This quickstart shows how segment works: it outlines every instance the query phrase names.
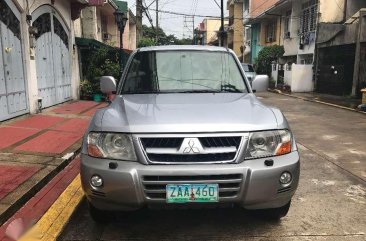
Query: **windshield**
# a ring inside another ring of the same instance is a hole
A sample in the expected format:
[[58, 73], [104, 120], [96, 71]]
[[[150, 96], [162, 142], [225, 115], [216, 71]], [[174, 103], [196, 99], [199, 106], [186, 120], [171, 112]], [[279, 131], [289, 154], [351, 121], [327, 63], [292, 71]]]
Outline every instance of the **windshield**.
[[253, 65], [243, 64], [242, 65], [242, 66], [245, 72], [255, 72], [252, 66]]
[[127, 75], [122, 88], [122, 94], [155, 93], [185, 93], [206, 92], [210, 93], [225, 92], [230, 92], [247, 93], [245, 82], [238, 66], [234, 58], [230, 53], [224, 52], [194, 51], [143, 51], [135, 54], [128, 70]]

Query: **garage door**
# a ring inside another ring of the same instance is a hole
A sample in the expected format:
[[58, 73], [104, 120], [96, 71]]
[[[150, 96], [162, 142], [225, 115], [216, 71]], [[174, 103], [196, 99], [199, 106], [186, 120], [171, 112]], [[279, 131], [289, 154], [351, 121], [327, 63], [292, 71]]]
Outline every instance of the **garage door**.
[[23, 57], [21, 44], [20, 13], [11, 0], [0, 0], [0, 121], [8, 119], [29, 112], [27, 101], [26, 87], [25, 83], [24, 72]]
[[69, 32], [61, 17], [59, 15], [51, 6], [45, 5], [32, 12], [33, 26], [37, 28], [38, 32], [36, 35], [36, 59], [38, 94], [42, 99], [43, 108], [67, 101], [71, 98], [71, 69], [70, 64], [71, 62], [69, 48]]

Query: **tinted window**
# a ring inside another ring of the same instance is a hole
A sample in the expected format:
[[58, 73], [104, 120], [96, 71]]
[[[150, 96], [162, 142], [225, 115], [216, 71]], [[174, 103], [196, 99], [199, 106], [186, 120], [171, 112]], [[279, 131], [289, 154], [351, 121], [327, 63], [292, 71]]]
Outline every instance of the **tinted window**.
[[234, 58], [230, 53], [222, 52], [194, 51], [146, 51], [135, 54], [128, 71], [127, 76], [122, 88], [122, 93], [159, 93], [192, 92], [247, 92], [243, 77]]

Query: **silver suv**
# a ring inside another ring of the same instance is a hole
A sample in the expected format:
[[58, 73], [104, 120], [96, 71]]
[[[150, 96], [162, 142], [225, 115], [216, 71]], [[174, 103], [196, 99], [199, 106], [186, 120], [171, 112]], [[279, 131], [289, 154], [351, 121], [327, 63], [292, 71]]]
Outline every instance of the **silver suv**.
[[163, 46], [137, 49], [130, 57], [123, 75], [117, 89], [114, 77], [101, 77], [101, 88], [104, 93], [116, 92], [116, 96], [109, 106], [96, 112], [84, 137], [81, 159], [81, 173], [82, 185], [88, 201], [92, 217], [97, 221], [105, 221], [108, 211], [123, 211], [134, 210], [144, 207], [181, 207], [235, 205], [248, 209], [264, 209], [270, 217], [280, 218], [286, 215], [299, 181], [299, 156], [294, 138], [284, 116], [278, 109], [265, 106], [256, 98], [234, 53], [230, 49], [215, 47], [178, 46]]

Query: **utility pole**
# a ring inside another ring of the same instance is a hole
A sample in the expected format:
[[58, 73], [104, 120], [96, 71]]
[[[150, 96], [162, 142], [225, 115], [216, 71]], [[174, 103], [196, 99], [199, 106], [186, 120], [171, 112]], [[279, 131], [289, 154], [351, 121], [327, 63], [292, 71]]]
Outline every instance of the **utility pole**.
[[195, 37], [195, 28], [194, 19], [194, 15], [193, 17], [193, 45], [197, 44], [195, 42], [196, 35]]
[[159, 41], [158, 35], [159, 27], [158, 23], [159, 25], [158, 16], [158, 0], [156, 0], [156, 45], [158, 45], [158, 39]]
[[[186, 32], [187, 31], [191, 32], [193, 28], [193, 31], [194, 29], [194, 16], [182, 16], [184, 17], [183, 28]], [[194, 37], [194, 31], [193, 32], [192, 39], [192, 43], [193, 45]], [[183, 33], [183, 39], [185, 36], [184, 31]]]
[[353, 79], [352, 90], [352, 95], [355, 96], [357, 95], [356, 91], [359, 84], [360, 67], [361, 55], [361, 37], [362, 29], [364, 18], [363, 18], [365, 11], [360, 11], [359, 14], [359, 26], [356, 38], [355, 60], [354, 67]]
[[142, 0], [136, 0], [136, 32], [136, 45], [138, 44], [142, 36], [142, 4]]
[[223, 0], [221, 0], [221, 20], [220, 35], [220, 46], [224, 46], [224, 9]]

